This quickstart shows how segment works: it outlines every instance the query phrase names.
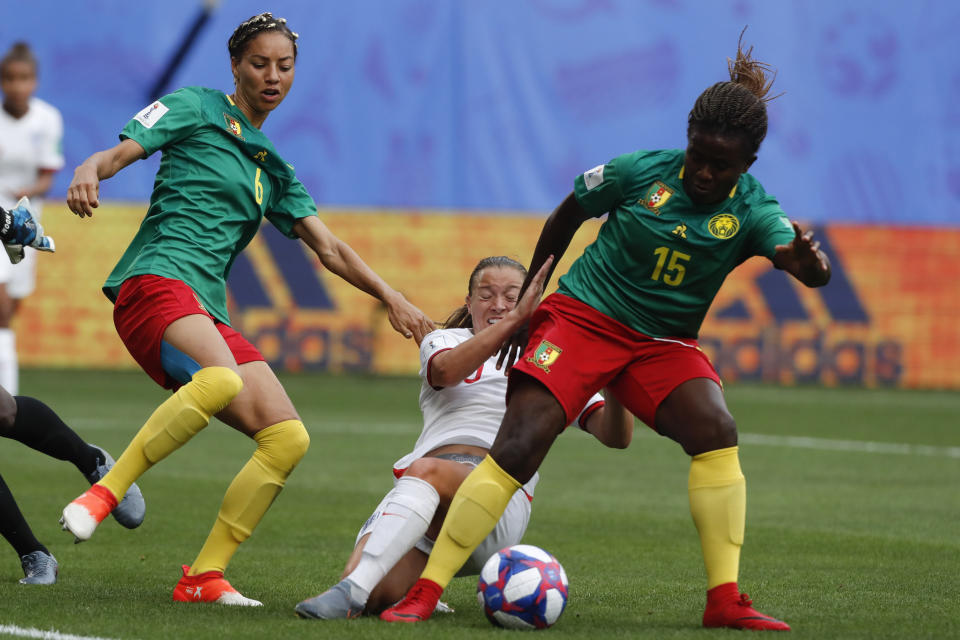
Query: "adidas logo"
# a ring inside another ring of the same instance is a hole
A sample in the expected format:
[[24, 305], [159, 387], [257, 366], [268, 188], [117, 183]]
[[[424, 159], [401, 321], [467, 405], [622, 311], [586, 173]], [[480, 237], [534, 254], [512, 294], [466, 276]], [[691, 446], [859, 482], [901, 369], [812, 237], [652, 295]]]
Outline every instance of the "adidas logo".
[[[699, 342], [722, 377], [743, 380], [839, 384], [898, 385], [905, 369], [904, 348], [896, 336], [880, 335], [872, 326], [870, 314], [847, 271], [841, 257], [832, 247], [828, 233], [818, 233], [822, 248], [832, 259], [832, 279], [827, 287], [806, 291], [805, 296], [819, 303], [810, 308], [797, 291], [801, 288], [783, 271], [769, 269], [756, 276], [750, 289], [712, 311], [714, 320], [700, 336]], [[753, 308], [765, 306], [772, 321], [754, 315]]]

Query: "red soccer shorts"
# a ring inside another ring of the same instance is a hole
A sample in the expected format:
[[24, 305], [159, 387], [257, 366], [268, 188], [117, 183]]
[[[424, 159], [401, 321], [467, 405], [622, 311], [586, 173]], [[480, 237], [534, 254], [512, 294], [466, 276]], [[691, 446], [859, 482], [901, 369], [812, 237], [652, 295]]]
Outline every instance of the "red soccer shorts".
[[[565, 411], [568, 424], [572, 422], [593, 393], [607, 386], [626, 408], [650, 427], [655, 428], [656, 411], [661, 402], [680, 384], [694, 378], [709, 378], [721, 385], [718, 374], [695, 340], [678, 338], [660, 339], [650, 337], [636, 331], [583, 303], [567, 296], [555, 293], [547, 297], [534, 312], [530, 322], [530, 335], [526, 350], [512, 368], [538, 380], [555, 396]], [[510, 386], [516, 380], [511, 375]]]
[[148, 274], [128, 278], [121, 287], [114, 308], [114, 321], [118, 334], [129, 352], [141, 367], [155, 382], [167, 389], [178, 389], [182, 383], [170, 377], [164, 370], [161, 359], [161, 345], [165, 331], [172, 322], [187, 315], [200, 314], [209, 317], [225, 340], [238, 364], [265, 360], [262, 354], [237, 331], [215, 319], [208, 313], [190, 287], [181, 281]]

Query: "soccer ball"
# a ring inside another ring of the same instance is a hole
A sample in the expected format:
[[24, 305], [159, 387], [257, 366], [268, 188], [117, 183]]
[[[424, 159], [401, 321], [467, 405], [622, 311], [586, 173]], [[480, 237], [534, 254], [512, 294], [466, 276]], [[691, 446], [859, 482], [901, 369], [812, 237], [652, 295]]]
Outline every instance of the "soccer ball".
[[564, 569], [551, 554], [536, 546], [521, 544], [505, 548], [494, 554], [488, 559], [481, 571], [478, 584], [478, 600], [490, 622], [496, 626], [511, 629], [545, 629], [557, 622], [565, 607], [568, 596], [568, 582]]

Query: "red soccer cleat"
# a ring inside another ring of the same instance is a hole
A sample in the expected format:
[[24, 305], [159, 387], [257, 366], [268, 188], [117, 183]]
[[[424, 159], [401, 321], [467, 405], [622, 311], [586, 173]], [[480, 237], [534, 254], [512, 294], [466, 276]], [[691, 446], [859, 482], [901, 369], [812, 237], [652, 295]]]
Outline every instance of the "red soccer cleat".
[[262, 606], [261, 602], [245, 597], [233, 588], [220, 571], [210, 571], [191, 576], [187, 575], [190, 567], [182, 564], [183, 576], [177, 584], [173, 592], [173, 600], [179, 602], [200, 602], [239, 606]]
[[410, 623], [424, 621], [428, 619], [434, 611], [444, 590], [440, 585], [428, 579], [420, 578], [400, 602], [382, 612], [379, 617], [386, 622], [406, 622]]
[[93, 484], [89, 489], [65, 507], [60, 520], [63, 529], [72, 533], [75, 537], [75, 542], [78, 543], [89, 539], [97, 527], [110, 513], [118, 504], [117, 500], [108, 489], [98, 484]]
[[784, 622], [763, 614], [751, 607], [752, 601], [745, 593], [740, 593], [735, 582], [721, 584], [707, 592], [707, 603], [703, 618], [703, 627], [726, 627], [739, 629], [789, 631], [791, 627]]

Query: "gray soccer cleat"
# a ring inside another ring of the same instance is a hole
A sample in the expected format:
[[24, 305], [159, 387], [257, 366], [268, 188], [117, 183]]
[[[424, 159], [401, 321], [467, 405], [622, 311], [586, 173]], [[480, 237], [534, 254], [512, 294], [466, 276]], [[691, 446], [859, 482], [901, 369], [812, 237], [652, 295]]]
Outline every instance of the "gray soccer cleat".
[[[129, 529], [133, 529], [141, 525], [145, 517], [145, 502], [139, 487], [134, 483], [127, 491], [117, 506], [112, 512], [113, 517], [123, 526]], [[104, 463], [99, 465], [93, 472], [85, 476], [91, 485], [102, 479], [116, 462], [105, 449], [93, 444], [89, 445], [100, 451], [104, 459]]]
[[31, 584], [50, 585], [56, 583], [58, 574], [58, 564], [56, 560], [53, 556], [42, 551], [35, 551], [25, 555], [21, 559], [21, 565], [24, 571], [25, 577], [18, 581], [22, 584]]
[[362, 614], [365, 604], [357, 602], [352, 598], [351, 591], [352, 582], [345, 579], [319, 595], [301, 602], [295, 607], [296, 614], [302, 618], [323, 619], [332, 619], [355, 618]]

